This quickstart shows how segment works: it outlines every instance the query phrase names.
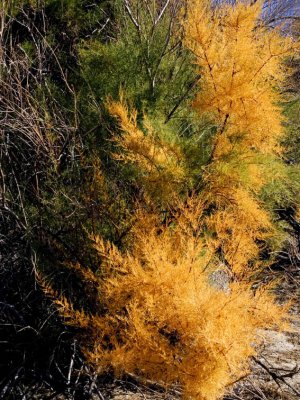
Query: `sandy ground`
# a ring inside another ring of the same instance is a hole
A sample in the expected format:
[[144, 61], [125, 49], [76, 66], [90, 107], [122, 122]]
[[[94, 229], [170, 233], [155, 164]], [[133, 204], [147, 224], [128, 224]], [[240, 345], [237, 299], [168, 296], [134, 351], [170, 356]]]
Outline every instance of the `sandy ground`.
[[289, 400], [300, 399], [300, 323], [298, 322], [293, 325], [293, 332], [278, 332], [272, 331], [264, 332], [264, 343], [258, 355], [252, 362], [252, 373], [242, 382], [237, 385], [227, 399], [235, 399], [239, 400], [243, 399], [282, 400]]

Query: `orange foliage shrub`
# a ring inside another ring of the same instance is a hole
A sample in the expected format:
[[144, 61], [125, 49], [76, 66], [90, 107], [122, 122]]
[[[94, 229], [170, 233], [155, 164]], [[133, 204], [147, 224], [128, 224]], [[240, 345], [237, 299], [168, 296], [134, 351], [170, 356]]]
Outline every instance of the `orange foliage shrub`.
[[208, 228], [215, 233], [214, 248], [220, 250], [225, 261], [236, 274], [244, 274], [253, 259], [259, 256], [260, 248], [258, 244], [274, 233], [270, 216], [258, 199], [259, 192], [265, 183], [274, 176], [274, 167], [279, 161], [280, 150], [279, 141], [283, 134], [283, 117], [279, 106], [280, 96], [277, 88], [285, 77], [286, 66], [281, 62], [291, 54], [296, 46], [290, 38], [282, 37], [277, 30], [267, 30], [259, 20], [262, 9], [263, 1], [253, 2], [240, 1], [234, 6], [225, 3], [222, 7], [212, 8], [209, 0], [190, 0], [189, 11], [185, 26], [186, 32], [186, 44], [196, 55], [196, 63], [202, 75], [201, 90], [198, 94], [194, 104], [196, 110], [201, 114], [209, 113], [218, 124], [218, 131], [215, 138], [210, 163], [206, 169], [204, 176], [205, 189], [203, 195], [206, 200], [206, 207], [214, 209], [207, 220]]
[[180, 184], [184, 181], [185, 175], [182, 152], [178, 145], [169, 141], [154, 129], [146, 115], [144, 115], [143, 122], [144, 131], [138, 126], [137, 119], [137, 111], [133, 109], [129, 111], [125, 102], [122, 98], [119, 102], [110, 101], [107, 105], [108, 110], [112, 116], [117, 118], [122, 135], [114, 135], [113, 139], [120, 151], [113, 155], [115, 159], [135, 165], [138, 171], [138, 179], [148, 194], [153, 198], [158, 198], [160, 202], [170, 201], [176, 192]]
[[246, 373], [248, 357], [255, 353], [254, 344], [260, 340], [257, 330], [283, 325], [285, 310], [275, 305], [271, 297], [264, 288], [255, 293], [246, 284], [232, 283], [225, 292], [212, 284], [212, 277], [209, 265], [212, 255], [203, 246], [200, 236], [202, 228], [200, 222], [202, 207], [198, 199], [190, 200], [189, 206], [181, 207], [178, 215], [174, 217], [173, 226], [162, 228], [156, 217], [139, 215], [139, 225], [135, 230], [132, 250], [122, 254], [116, 247], [100, 238], [95, 238], [95, 246], [102, 258], [101, 276], [90, 276], [91, 272], [81, 271], [91, 281], [96, 281], [103, 307], [102, 312], [97, 315], [88, 315], [81, 311], [75, 311], [68, 301], [60, 298], [56, 302], [67, 322], [88, 330], [84, 351], [88, 360], [101, 372], [113, 370], [117, 376], [126, 373], [131, 373], [143, 378], [160, 382], [166, 386], [177, 383], [182, 385], [184, 398], [203, 399], [215, 399], [222, 395], [228, 385]]

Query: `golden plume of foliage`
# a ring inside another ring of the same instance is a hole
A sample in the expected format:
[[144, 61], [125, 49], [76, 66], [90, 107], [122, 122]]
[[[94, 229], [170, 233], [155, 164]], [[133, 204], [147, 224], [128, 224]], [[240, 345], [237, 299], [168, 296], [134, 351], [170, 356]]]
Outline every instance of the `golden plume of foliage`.
[[114, 158], [121, 161], [135, 165], [139, 171], [138, 178], [146, 192], [154, 198], [158, 197], [160, 201], [170, 201], [171, 199], [178, 190], [179, 185], [183, 182], [185, 175], [182, 152], [179, 146], [169, 141], [154, 129], [148, 117], [144, 115], [142, 123], [144, 130], [139, 128], [137, 120], [137, 112], [135, 109], [129, 110], [122, 96], [120, 101], [108, 101], [107, 106], [109, 113], [118, 120], [121, 135], [114, 134], [113, 139], [120, 151], [114, 154]]
[[280, 96], [278, 88], [285, 77], [286, 64], [283, 68], [283, 60], [293, 52], [296, 46], [290, 38], [282, 37], [277, 30], [267, 30], [259, 20], [262, 9], [263, 1], [251, 2], [238, 1], [234, 6], [225, 3], [220, 7], [213, 8], [209, 0], [190, 0], [188, 17], [185, 24], [186, 36], [185, 42], [195, 55], [197, 67], [202, 75], [201, 90], [198, 94], [194, 103], [195, 109], [201, 114], [209, 114], [217, 122], [218, 130], [214, 141], [210, 162], [203, 176], [205, 186], [204, 193], [208, 208], [213, 210], [207, 220], [208, 229], [215, 233], [214, 246], [234, 272], [240, 274], [244, 272], [251, 261], [259, 256], [261, 243], [268, 237], [275, 234], [270, 216], [258, 198], [259, 191], [267, 181], [280, 173], [280, 168], [276, 171], [269, 166], [276, 166], [276, 162], [280, 164], [280, 147], [279, 142], [283, 134], [283, 117], [279, 106]]
[[248, 284], [229, 283], [226, 291], [213, 284], [214, 277], [209, 266], [212, 255], [203, 245], [201, 238], [201, 221], [203, 207], [199, 199], [189, 199], [188, 205], [178, 207], [178, 213], [172, 217], [172, 225], [163, 227], [157, 216], [140, 213], [138, 226], [134, 229], [134, 240], [131, 250], [123, 253], [110, 243], [99, 237], [95, 237], [95, 247], [102, 258], [101, 275], [90, 277], [90, 272], [82, 271], [91, 280], [97, 279], [99, 295], [103, 306], [100, 314], [88, 315], [81, 311], [76, 312], [67, 300], [55, 300], [62, 315], [66, 317], [67, 322], [88, 330], [84, 351], [88, 361], [100, 372], [113, 370], [117, 376], [126, 373], [134, 374], [143, 379], [160, 382], [164, 385], [180, 384], [185, 398], [202, 399], [215, 399], [222, 395], [228, 386], [247, 372], [247, 359], [255, 353], [254, 344], [261, 340], [256, 330], [282, 326], [285, 310], [275, 304], [265, 288], [253, 292]]
[[[65, 296], [61, 294], [57, 291], [53, 289], [52, 285], [39, 271], [35, 270], [35, 276], [38, 283], [45, 294], [47, 296], [51, 299], [64, 319], [66, 324], [78, 327], [84, 329], [88, 329], [90, 322], [90, 317], [82, 310], [76, 310], [71, 302]], [[85, 272], [77, 263], [75, 267], [78, 271], [80, 268], [80, 274], [85, 276]]]

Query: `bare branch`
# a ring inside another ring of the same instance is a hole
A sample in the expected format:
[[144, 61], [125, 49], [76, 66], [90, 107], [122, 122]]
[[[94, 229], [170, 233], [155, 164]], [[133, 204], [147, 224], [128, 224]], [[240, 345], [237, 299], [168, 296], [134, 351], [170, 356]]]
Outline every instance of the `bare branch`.
[[180, 105], [183, 101], [189, 94], [199, 81], [201, 79], [201, 75], [197, 75], [193, 82], [190, 84], [188, 88], [179, 99], [178, 101], [173, 108], [166, 118], [165, 123], [165, 124], [169, 122], [173, 115], [176, 111]]
[[140, 26], [139, 24], [133, 15], [132, 11], [129, 4], [128, 0], [124, 0], [124, 2], [125, 8], [132, 22], [138, 31], [140, 31]]
[[166, 1], [161, 11], [156, 19], [154, 23], [154, 25], [158, 25], [157, 24], [163, 16], [170, 2], [170, 0], [166, 0]]

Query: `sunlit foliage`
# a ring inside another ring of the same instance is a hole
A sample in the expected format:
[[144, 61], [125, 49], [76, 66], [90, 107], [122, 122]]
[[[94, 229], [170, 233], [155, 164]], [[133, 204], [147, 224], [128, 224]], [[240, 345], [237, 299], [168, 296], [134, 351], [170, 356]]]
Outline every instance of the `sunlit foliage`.
[[164, 202], [172, 199], [177, 192], [185, 177], [183, 154], [179, 146], [175, 143], [170, 142], [160, 132], [156, 132], [148, 118], [144, 116], [143, 121], [143, 125], [145, 132], [139, 128], [137, 120], [137, 111], [133, 109], [129, 111], [124, 101], [123, 99], [119, 102], [108, 102], [108, 109], [111, 115], [117, 118], [121, 131], [121, 135], [115, 135], [113, 139], [118, 147], [119, 152], [114, 154], [114, 158], [125, 163], [130, 163], [136, 166], [139, 172], [138, 177], [146, 192]]
[[281, 149], [279, 143], [283, 135], [283, 118], [279, 105], [280, 97], [278, 89], [284, 80], [286, 67], [282, 67], [284, 59], [291, 54], [296, 46], [290, 38], [282, 37], [278, 31], [266, 29], [259, 19], [263, 2], [239, 2], [234, 6], [228, 4], [212, 9], [209, 0], [196, 0], [189, 3], [190, 14], [186, 23], [186, 45], [195, 53], [197, 66], [202, 76], [201, 89], [193, 105], [200, 114], [207, 113], [216, 120], [218, 127], [210, 162], [204, 173], [204, 194], [208, 208], [212, 209], [208, 220], [208, 226], [215, 234], [215, 249], [221, 252], [221, 256], [235, 273], [243, 273], [251, 261], [258, 257], [261, 244], [270, 235], [274, 235], [270, 215], [258, 198], [258, 194], [268, 180], [276, 179], [281, 174], [280, 157]]
[[87, 281], [95, 283], [102, 303], [102, 310], [93, 316], [76, 310], [64, 297], [60, 298], [44, 283], [44, 291], [53, 297], [67, 323], [82, 328], [86, 333], [84, 351], [87, 358], [99, 372], [112, 371], [118, 376], [129, 372], [143, 379], [160, 382], [167, 387], [172, 384], [180, 384], [185, 398], [202, 399], [215, 399], [224, 393], [227, 386], [245, 374], [248, 368], [247, 358], [255, 353], [254, 344], [261, 340], [256, 330], [281, 326], [284, 320], [285, 309], [275, 305], [272, 298], [265, 289], [258, 289], [255, 294], [247, 284], [231, 283], [225, 291], [213, 284], [214, 278], [209, 264], [212, 255], [204, 246], [201, 239], [202, 206], [197, 199], [191, 199], [187, 206], [179, 206], [171, 228], [163, 228], [156, 216], [139, 214], [138, 225], [134, 231], [134, 239], [132, 249], [122, 254], [115, 246], [95, 236], [95, 247], [103, 260], [98, 275], [77, 265], [73, 266]]

